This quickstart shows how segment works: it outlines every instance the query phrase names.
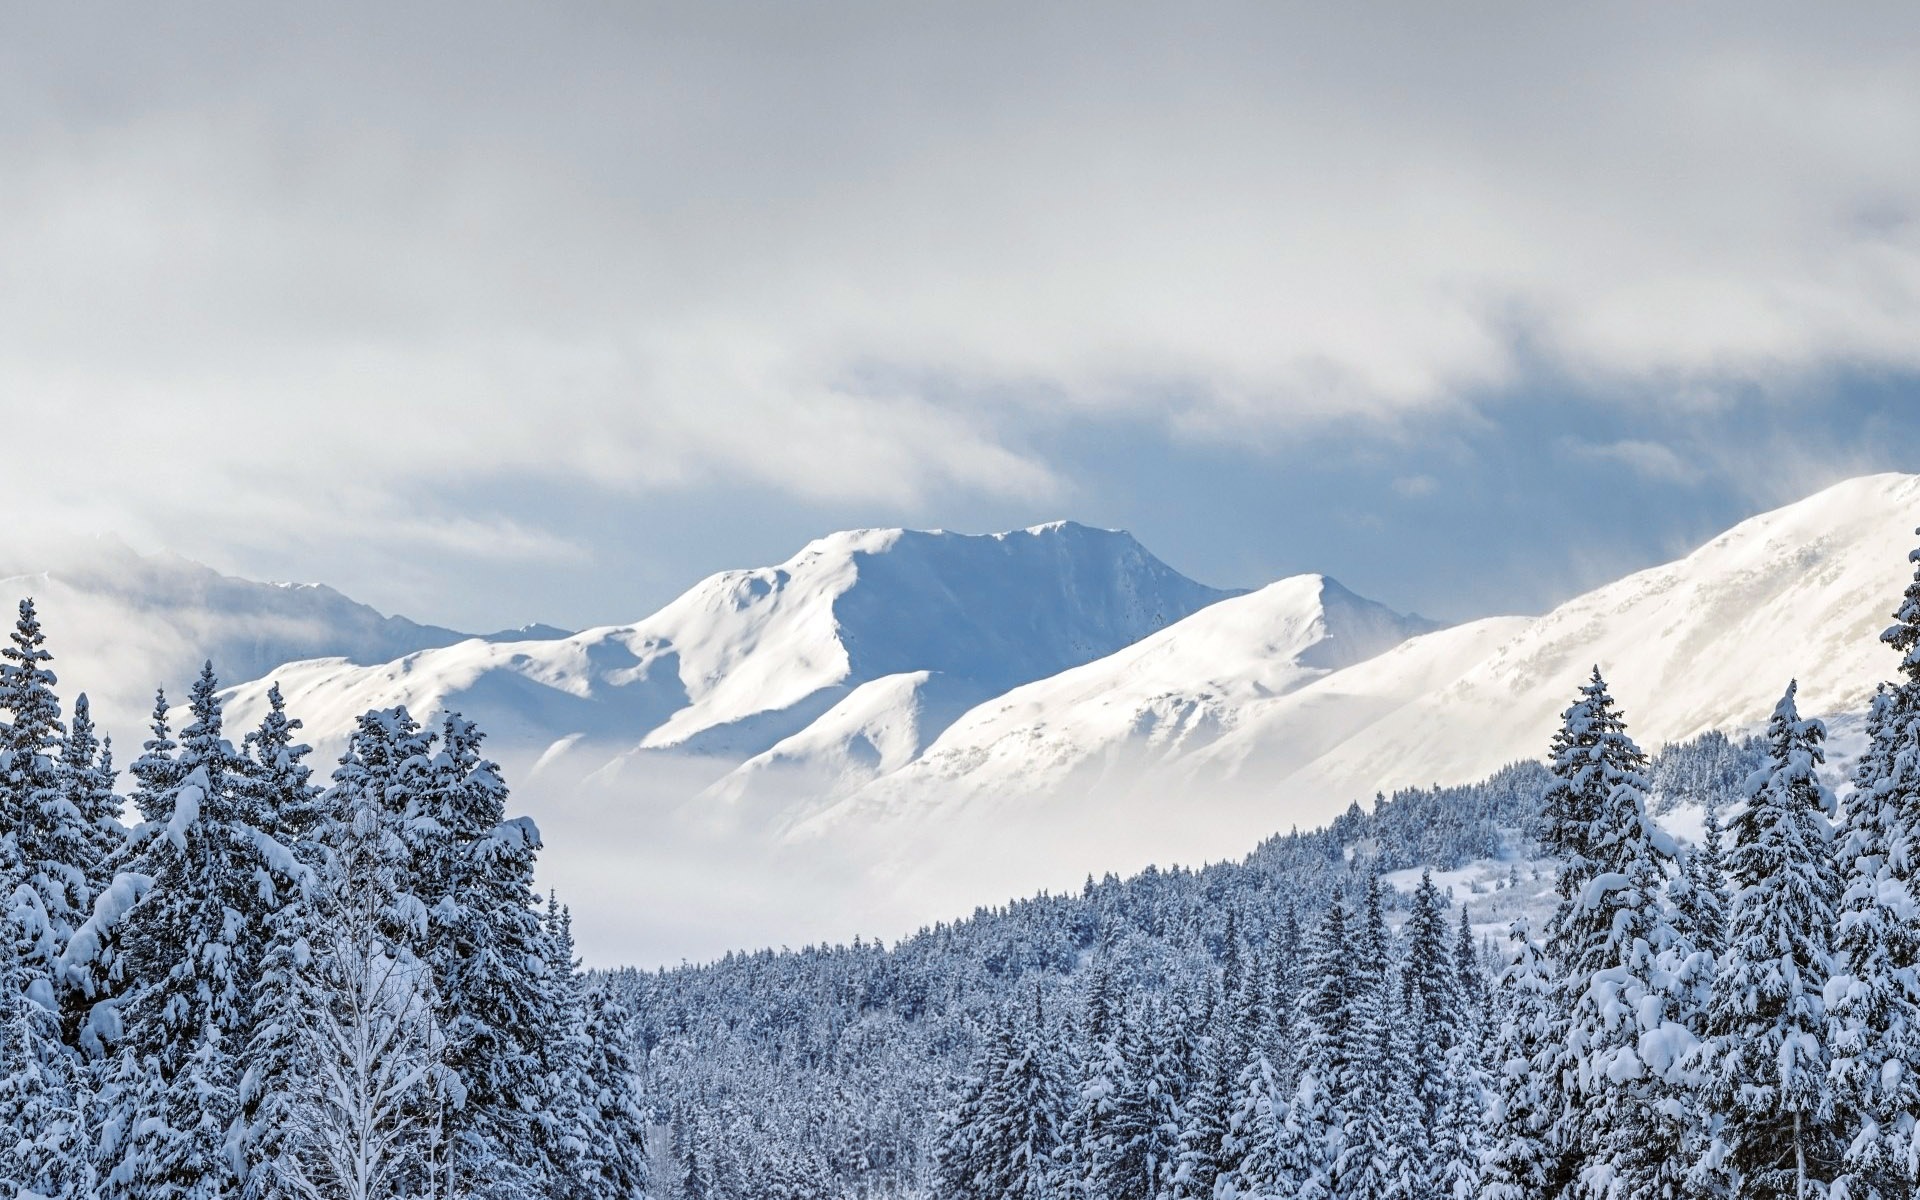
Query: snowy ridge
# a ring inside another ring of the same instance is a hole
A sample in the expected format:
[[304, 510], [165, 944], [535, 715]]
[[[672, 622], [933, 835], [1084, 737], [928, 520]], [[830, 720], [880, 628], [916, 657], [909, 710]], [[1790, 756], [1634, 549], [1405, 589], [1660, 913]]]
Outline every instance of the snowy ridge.
[[472, 635], [383, 614], [324, 585], [259, 582], [228, 576], [174, 553], [140, 554], [116, 540], [104, 538], [71, 547], [43, 571], [0, 579], [0, 599], [10, 611], [22, 598], [33, 597], [39, 606], [66, 690], [88, 692], [103, 725], [125, 737], [143, 727], [157, 684], [182, 692], [204, 661], [211, 659], [222, 679], [255, 679], [287, 661], [325, 656], [362, 664], [383, 662], [427, 647], [451, 645]]
[[[670, 749], [738, 763], [774, 748], [851, 698], [864, 683], [918, 673], [944, 680], [933, 689], [943, 696], [978, 699], [1111, 653], [1229, 594], [1190, 581], [1157, 560], [1127, 534], [1062, 522], [1009, 533], [974, 536], [935, 531], [857, 530], [817, 539], [779, 566], [716, 573], [644, 621], [537, 641], [465, 642], [366, 668], [338, 660], [292, 663], [273, 674], [316, 740], [339, 739], [365, 709], [403, 703], [423, 718], [442, 708], [463, 711], [501, 742], [534, 748], [593, 743], [627, 756]], [[910, 721], [915, 731], [880, 759], [893, 766], [902, 743], [916, 749], [963, 706], [956, 700], [919, 703], [910, 716], [836, 714], [834, 724]], [[267, 680], [234, 689], [233, 706], [242, 715], [258, 709]], [[925, 679], [895, 695], [920, 696]], [[833, 741], [832, 723], [813, 740]]]
[[969, 796], [1015, 796], [1064, 787], [1127, 786], [1139, 771], [1195, 751], [1235, 728], [1249, 709], [1384, 652], [1433, 625], [1361, 598], [1325, 576], [1304, 574], [1220, 603], [1104, 659], [1009, 692], [971, 710], [935, 741], [920, 758], [826, 817], [815, 831], [859, 814], [906, 805], [955, 805]]
[[[1809, 713], [1838, 714], [1860, 711], [1892, 666], [1877, 639], [1911, 573], [1907, 558], [1920, 508], [1920, 476], [1880, 475], [1847, 481], [1805, 500], [1743, 522], [1680, 560], [1641, 572], [1577, 598], [1526, 624], [1475, 664], [1439, 686], [1409, 687], [1410, 700], [1359, 737], [1325, 751], [1288, 778], [1303, 793], [1460, 781], [1483, 776], [1508, 761], [1537, 756], [1578, 681], [1595, 664], [1601, 665], [1641, 739], [1649, 744], [1686, 740], [1710, 729], [1744, 729], [1764, 724], [1788, 679], [1799, 678], [1801, 706]], [[1270, 776], [1274, 755], [1287, 752], [1294, 716], [1276, 706], [1212, 749], [1195, 771]]]
[[[1645, 744], [1683, 741], [1710, 729], [1749, 729], [1764, 722], [1788, 680], [1797, 677], [1804, 711], [1827, 714], [1857, 712], [1894, 665], [1878, 639], [1909, 576], [1908, 551], [1920, 509], [1920, 476], [1882, 475], [1856, 479], [1738, 525], [1682, 559], [1626, 577], [1535, 617], [1493, 618], [1418, 636], [1338, 670], [1289, 672], [1280, 640], [1267, 655], [1212, 635], [1238, 607], [1259, 604], [1266, 591], [1216, 606], [1119, 655], [990, 701], [961, 718], [914, 763], [855, 790], [801, 829], [810, 838], [862, 837], [923, 861], [917, 884], [944, 873], [976, 879], [985, 861], [1002, 891], [1067, 885], [1082, 871], [1219, 857], [1279, 829], [1323, 823], [1352, 803], [1399, 787], [1468, 782], [1543, 751], [1558, 718], [1593, 665], [1601, 665], [1634, 730]], [[936, 864], [947, 846], [968, 846], [967, 863]], [[1184, 673], [1190, 690], [1166, 690], [1169, 675]]]

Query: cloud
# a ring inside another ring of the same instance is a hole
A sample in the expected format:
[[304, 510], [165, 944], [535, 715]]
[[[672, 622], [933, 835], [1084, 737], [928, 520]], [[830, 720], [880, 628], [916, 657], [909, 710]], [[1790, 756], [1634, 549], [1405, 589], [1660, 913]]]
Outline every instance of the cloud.
[[[335, 9], [295, 30], [257, 6], [33, 12], [0, 52], [0, 154], [0, 397], [41, 441], [15, 475], [69, 517], [258, 541], [276, 512], [307, 538], [439, 545], [447, 554], [509, 554], [551, 535], [539, 521], [448, 510], [502, 480], [565, 483], [636, 496], [764, 487], [799, 501], [914, 509], [955, 494], [1051, 500], [1074, 487], [1036, 446], [1057, 430], [1101, 421], [1160, 422], [1190, 439], [1255, 446], [1341, 421], [1383, 426], [1523, 386], [1538, 368], [1606, 397], [1719, 395], [1717, 380], [1760, 392], [1839, 364], [1920, 369], [1920, 59], [1912, 8], [1658, 7], [1611, 15], [1557, 7], [1471, 19], [1432, 8], [1299, 10], [1267, 5], [901, 8], [844, 2], [796, 13], [778, 6]], [[1674, 471], [1651, 447], [1605, 450], [1642, 471]]]
[[1647, 479], [1664, 483], [1685, 484], [1696, 482], [1703, 476], [1701, 470], [1666, 445], [1646, 440], [1626, 439], [1602, 443], [1568, 439], [1562, 443], [1565, 453], [1591, 461], [1616, 463]]

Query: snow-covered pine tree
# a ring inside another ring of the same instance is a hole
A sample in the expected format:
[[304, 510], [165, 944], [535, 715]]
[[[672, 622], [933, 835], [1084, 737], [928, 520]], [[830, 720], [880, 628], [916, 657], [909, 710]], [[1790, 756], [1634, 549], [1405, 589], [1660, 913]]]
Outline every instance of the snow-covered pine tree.
[[1489, 1053], [1493, 1076], [1493, 1100], [1488, 1110], [1487, 1153], [1482, 1161], [1479, 1200], [1531, 1200], [1556, 1194], [1550, 1188], [1561, 1158], [1554, 1145], [1552, 1124], [1557, 1112], [1547, 1107], [1554, 1090], [1538, 1073], [1537, 1064], [1546, 1059], [1561, 1026], [1552, 1016], [1556, 1000], [1550, 965], [1531, 936], [1525, 915], [1514, 919], [1509, 930], [1506, 965], [1497, 982], [1491, 1002], [1494, 1034]]
[[1240, 934], [1237, 910], [1230, 906], [1226, 912], [1222, 937], [1221, 962], [1221, 990], [1226, 997], [1233, 997], [1239, 992], [1244, 973], [1243, 959], [1245, 946]]
[[1425, 1194], [1447, 1200], [1472, 1200], [1481, 1195], [1484, 1168], [1490, 1148], [1486, 1125], [1488, 1081], [1475, 1044], [1463, 1043], [1450, 1048], [1447, 1057], [1447, 1095], [1432, 1136], [1433, 1158]]
[[986, 1031], [957, 1103], [945, 1114], [935, 1155], [937, 1178], [941, 1193], [959, 1200], [978, 1200], [988, 1196], [994, 1169], [989, 1160], [991, 1148], [984, 1137], [989, 1113], [999, 1101], [995, 1094], [1005, 1079], [1006, 1065], [1014, 1053], [1010, 1027], [1004, 1018]]
[[254, 831], [238, 818], [235, 789], [240, 760], [223, 736], [217, 683], [208, 665], [192, 689], [191, 722], [183, 732], [178, 757], [147, 773], [143, 783], [174, 776], [180, 781], [158, 803], [166, 821], [148, 823], [130, 846], [133, 874], [152, 881], [151, 889], [124, 917], [115, 969], [128, 986], [123, 1006], [128, 1047], [136, 1058], [153, 1066], [146, 1095], [139, 1097], [128, 1157], [145, 1198], [216, 1194], [237, 1183], [240, 1154], [229, 1150], [228, 1137], [238, 1135], [238, 1055], [246, 1046], [271, 907], [261, 885], [273, 867]]
[[[241, 1079], [236, 1088], [241, 1121], [234, 1140], [249, 1196], [275, 1198], [291, 1194], [289, 1183], [278, 1173], [297, 1119], [294, 1096], [318, 1068], [310, 1061], [314, 1014], [326, 1003], [314, 954], [329, 943], [328, 916], [346, 882], [339, 870], [344, 860], [332, 854], [322, 840], [331, 826], [333, 845], [346, 845], [349, 814], [328, 807], [302, 761], [310, 749], [293, 740], [300, 723], [286, 717], [276, 684], [269, 692], [269, 712], [242, 744], [246, 766], [239, 783], [238, 806], [257, 831], [286, 854], [261, 879], [273, 891], [262, 934], [261, 956], [250, 1008]], [[337, 791], [328, 800], [338, 802], [345, 794]]]
[[116, 776], [110, 737], [98, 737], [86, 694], [76, 698], [70, 728], [61, 749], [61, 768], [67, 800], [89, 837], [87, 860], [82, 866], [90, 907], [85, 919], [69, 938], [61, 953], [63, 1028], [68, 1042], [94, 1058], [105, 1053], [101, 1028], [113, 1025], [113, 1014], [95, 1010], [111, 993], [112, 927], [143, 891], [149, 881], [142, 879], [115, 880], [127, 846], [128, 829], [121, 823], [122, 801], [113, 789]]
[[1284, 905], [1276, 927], [1268, 966], [1271, 982], [1269, 997], [1270, 1028], [1266, 1048], [1269, 1058], [1283, 1073], [1283, 1081], [1294, 1058], [1292, 1051], [1294, 1036], [1293, 1022], [1301, 987], [1304, 953], [1304, 940], [1293, 903]]
[[[1916, 1126], [1920, 1115], [1920, 985], [1913, 966], [1920, 951], [1920, 929], [1914, 909], [1920, 864], [1911, 850], [1920, 831], [1920, 572], [1918, 568], [1882, 641], [1902, 654], [1900, 682], [1877, 693], [1868, 720], [1869, 745], [1856, 764], [1853, 790], [1847, 797], [1838, 855], [1843, 889], [1834, 946], [1833, 974], [1825, 990], [1835, 1127], [1845, 1151], [1833, 1192], [1857, 1200], [1912, 1196], [1916, 1187]], [[1920, 564], [1920, 549], [1909, 558]]]
[[71, 933], [88, 917], [92, 904], [90, 879], [100, 871], [95, 862], [99, 833], [72, 803], [58, 754], [66, 735], [48, 652], [32, 599], [23, 599], [7, 645], [0, 649], [0, 710], [7, 717], [0, 727], [0, 813], [11, 827], [17, 858], [16, 876], [0, 881], [11, 898], [9, 905], [29, 937], [23, 967], [57, 1008], [69, 1007], [70, 986], [60, 960]]
[[1717, 958], [1725, 948], [1730, 900], [1717, 797], [1707, 803], [1703, 817], [1703, 833], [1700, 846], [1687, 856], [1686, 866], [1690, 895], [1690, 910], [1687, 915], [1692, 939], [1698, 948]]
[[1038, 1200], [1057, 1194], [1057, 1156], [1066, 1108], [1055, 1059], [1050, 1048], [1041, 992], [1036, 988], [1031, 1013], [1013, 1023], [1011, 1050], [1004, 1063], [1000, 1083], [986, 1109], [978, 1148], [984, 1151], [1000, 1196]]
[[1692, 951], [1676, 929], [1666, 889], [1677, 872], [1674, 845], [1645, 813], [1645, 757], [1633, 743], [1597, 668], [1553, 741], [1555, 784], [1548, 794], [1549, 843], [1564, 856], [1560, 896], [1548, 944], [1561, 970], [1556, 1009], [1564, 1018], [1564, 1035], [1551, 1044], [1537, 1069], [1560, 1094], [1549, 1099], [1563, 1174], [1548, 1181], [1554, 1195], [1572, 1186], [1606, 1200], [1679, 1196], [1687, 1173], [1683, 1159], [1690, 1118], [1680, 1066], [1696, 1038], [1686, 1024], [1690, 985], [1674, 972]]
[[1337, 1200], [1390, 1200], [1411, 1196], [1419, 1184], [1419, 1167], [1409, 1146], [1414, 1138], [1418, 1099], [1412, 1094], [1410, 1062], [1414, 1049], [1407, 1036], [1409, 1023], [1398, 1021], [1390, 943], [1385, 923], [1383, 890], [1378, 876], [1370, 876], [1365, 889], [1358, 943], [1353, 953], [1354, 977], [1344, 1024], [1348, 1039], [1341, 1070], [1334, 1075], [1333, 1091], [1340, 1101], [1343, 1121], [1338, 1151], [1330, 1174], [1329, 1192]]
[[1172, 1172], [1178, 1156], [1177, 1092], [1163, 1041], [1159, 1014], [1136, 1007], [1123, 1012], [1112, 1045], [1108, 1078], [1112, 1084], [1097, 1137], [1090, 1149], [1090, 1178], [1104, 1200], [1154, 1200]]
[[236, 1168], [226, 1149], [237, 1109], [233, 1088], [239, 1071], [218, 1027], [209, 1021], [177, 1054], [178, 1064], [170, 1078], [147, 1077], [148, 1090], [138, 1098], [130, 1157], [121, 1167], [134, 1183], [130, 1194], [138, 1200], [224, 1200], [234, 1194], [238, 1183]]
[[547, 1031], [557, 1028], [558, 983], [546, 966], [550, 958], [533, 883], [540, 834], [530, 818], [505, 818], [506, 788], [495, 765], [480, 755], [481, 731], [455, 713], [444, 716], [438, 744], [404, 816], [403, 836], [409, 847], [413, 890], [425, 920], [421, 954], [438, 984], [450, 1063], [464, 1086], [466, 1102], [450, 1114], [449, 1130], [467, 1185], [510, 1177], [537, 1191], [550, 1167], [533, 1128], [532, 1112], [548, 1101], [541, 1042]]
[[[1095, 1167], [1095, 1151], [1104, 1142], [1106, 1122], [1112, 1110], [1120, 1064], [1115, 1043], [1119, 1018], [1119, 987], [1111, 966], [1112, 945], [1103, 944], [1088, 966], [1077, 1030], [1070, 1049], [1068, 1112], [1061, 1146], [1056, 1155], [1070, 1195], [1077, 1197], [1090, 1194]], [[980, 1078], [977, 1069], [970, 1078]]]
[[1362, 1068], [1353, 1060], [1362, 1050], [1365, 1031], [1355, 1028], [1364, 989], [1370, 982], [1383, 989], [1383, 981], [1363, 980], [1364, 929], [1356, 940], [1344, 903], [1337, 899], [1329, 906], [1311, 950], [1295, 1018], [1298, 1052], [1296, 1083], [1284, 1106], [1271, 1119], [1279, 1142], [1272, 1154], [1273, 1167], [1248, 1180], [1253, 1187], [1272, 1187], [1274, 1196], [1330, 1197], [1344, 1148], [1345, 1125], [1363, 1097], [1346, 1092]]
[[120, 967], [130, 987], [124, 1003], [130, 1041], [137, 1055], [155, 1058], [169, 1080], [204, 1040], [219, 1048], [244, 1029], [251, 985], [243, 959], [249, 939], [239, 916], [254, 893], [256, 860], [251, 843], [233, 828], [229, 771], [231, 756], [221, 750], [219, 702], [212, 687], [196, 687], [196, 708], [192, 725], [193, 761], [167, 759], [165, 774], [178, 780], [164, 797], [153, 797], [165, 820], [148, 820], [129, 847], [133, 871], [154, 881], [146, 897], [128, 913], [121, 934]]
[[126, 830], [121, 821], [122, 801], [113, 791], [116, 776], [110, 739], [99, 736], [92, 718], [90, 701], [83, 692], [75, 700], [69, 729], [60, 751], [60, 764], [64, 778], [66, 798], [89, 836], [87, 860], [84, 864], [89, 897], [98, 897], [112, 882], [112, 864], [125, 840]]
[[316, 952], [326, 948], [327, 903], [342, 881], [332, 873], [333, 859], [324, 857], [307, 858], [305, 845], [299, 847], [311, 873], [306, 886], [289, 890], [269, 920], [267, 939], [250, 1013], [249, 1034], [241, 1077], [235, 1089], [240, 1122], [234, 1140], [242, 1161], [243, 1182], [248, 1195], [276, 1199], [294, 1194], [279, 1172], [290, 1136], [305, 1118], [293, 1105], [296, 1092], [315, 1076], [317, 1066], [311, 1059], [315, 1015], [325, 1001], [320, 984], [325, 963], [315, 963]]
[[1231, 1082], [1219, 1038], [1204, 1035], [1197, 1041], [1194, 1063], [1181, 1108], [1177, 1158], [1170, 1193], [1172, 1200], [1212, 1200], [1222, 1170], [1231, 1167], [1228, 1150]]
[[1824, 760], [1824, 726], [1817, 720], [1801, 720], [1795, 704], [1795, 687], [1790, 686], [1769, 721], [1769, 765], [1750, 783], [1747, 806], [1733, 822], [1734, 846], [1727, 865], [1738, 890], [1732, 898], [1730, 936], [1714, 980], [1701, 1051], [1705, 1104], [1713, 1119], [1713, 1143], [1705, 1173], [1725, 1180], [1730, 1194], [1764, 1200], [1821, 1194], [1833, 1177], [1841, 1147], [1828, 1126], [1831, 1103], [1823, 994], [1831, 965], [1829, 944], [1839, 883], [1832, 855], [1833, 795], [1816, 773]]
[[[1310, 1175], [1311, 1169], [1304, 1160], [1307, 1148], [1284, 1127], [1289, 1111], [1276, 1073], [1264, 1054], [1260, 1054], [1240, 1071], [1231, 1091], [1232, 1102], [1223, 1143], [1223, 1165], [1216, 1178], [1214, 1195], [1220, 1200], [1266, 1200], [1271, 1197], [1296, 1194], [1324, 1196], [1324, 1187], [1316, 1194], [1297, 1189], [1293, 1180]], [[1317, 1163], [1320, 1149], [1315, 1144], [1311, 1158]], [[1323, 1123], [1316, 1123], [1313, 1134], [1324, 1133]]]
[[1264, 954], [1246, 954], [1246, 969], [1233, 971], [1231, 983], [1223, 976], [1223, 994], [1226, 1010], [1227, 1040], [1224, 1053], [1235, 1064], [1249, 1063], [1256, 1054], [1268, 1049], [1272, 1036], [1274, 1017], [1271, 1007], [1271, 973]]
[[588, 1039], [586, 985], [579, 972], [570, 914], [550, 892], [545, 917], [548, 970], [553, 989], [555, 1025], [544, 1033], [541, 1049], [547, 1077], [542, 1094], [550, 1099], [534, 1119], [550, 1165], [548, 1175], [551, 1200], [599, 1200], [601, 1175], [595, 1160], [611, 1135], [600, 1127], [597, 1089], [588, 1072], [593, 1049]]
[[25, 873], [11, 830], [0, 830], [0, 886], [9, 888], [0, 898], [0, 1195], [75, 1200], [90, 1196], [89, 1140], [85, 1126], [86, 1087], [74, 1055], [64, 1046], [52, 990], [36, 951], [41, 915], [39, 897], [20, 879]]
[[1407, 1135], [1412, 1142], [1407, 1148], [1423, 1193], [1439, 1175], [1434, 1140], [1443, 1133], [1440, 1116], [1452, 1097], [1448, 1056], [1462, 1041], [1465, 1016], [1457, 964], [1449, 939], [1447, 904], [1428, 871], [1423, 871], [1402, 934], [1404, 949], [1400, 973], [1399, 1031], [1408, 1039], [1410, 1054], [1403, 1060], [1412, 1110]]
[[600, 982], [587, 993], [587, 1079], [589, 1095], [603, 1141], [592, 1149], [588, 1164], [594, 1173], [592, 1195], [610, 1200], [625, 1200], [646, 1195], [650, 1179], [647, 1152], [648, 1116], [638, 1093], [640, 1054], [631, 1034], [632, 1016], [612, 987]]
[[289, 848], [312, 835], [322, 817], [318, 789], [311, 783], [311, 768], [303, 762], [311, 749], [296, 739], [303, 722], [288, 716], [278, 683], [273, 683], [267, 694], [268, 710], [257, 727], [244, 738], [242, 749], [246, 761], [239, 793], [245, 821]]
[[1477, 1036], [1487, 1028], [1489, 999], [1486, 974], [1482, 967], [1480, 951], [1476, 943], [1467, 907], [1463, 904], [1460, 909], [1454, 951], [1454, 968], [1464, 1019], [1462, 1036], [1479, 1045]]
[[1488, 1017], [1485, 981], [1467, 910], [1462, 904], [1450, 963], [1459, 1010], [1455, 1042], [1445, 1058], [1445, 1099], [1432, 1133], [1433, 1163], [1429, 1175], [1429, 1194], [1446, 1200], [1474, 1200], [1480, 1194], [1483, 1168], [1490, 1151], [1488, 1119], [1492, 1085], [1487, 1069]]
[[183, 774], [176, 762], [178, 745], [171, 736], [170, 707], [163, 687], [156, 690], [150, 725], [150, 735], [142, 744], [142, 752], [129, 767], [135, 786], [130, 800], [144, 822], [164, 825], [171, 817], [169, 806], [173, 791], [181, 782]]

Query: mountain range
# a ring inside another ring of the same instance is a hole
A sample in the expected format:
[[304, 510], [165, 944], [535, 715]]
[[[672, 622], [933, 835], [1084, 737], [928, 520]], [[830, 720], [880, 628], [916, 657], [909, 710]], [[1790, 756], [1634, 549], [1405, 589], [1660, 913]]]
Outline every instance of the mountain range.
[[[535, 811], [583, 821], [588, 811], [622, 810], [632, 834], [672, 846], [672, 859], [623, 858], [625, 834], [598, 839], [597, 870], [650, 861], [640, 881], [596, 887], [611, 908], [710, 889], [714, 910], [740, 915], [728, 938], [766, 939], [823, 929], [777, 881], [787, 872], [834, 875], [836, 896], [865, 888], [861, 920], [892, 930], [1011, 892], [1070, 883], [1079, 873], [1234, 854], [1274, 830], [1316, 824], [1380, 790], [1478, 779], [1511, 760], [1539, 755], [1575, 687], [1597, 663], [1607, 674], [1638, 738], [1647, 745], [1760, 723], [1791, 677], [1806, 712], [1858, 713], [1894, 662], [1874, 641], [1907, 581], [1920, 476], [1859, 477], [1738, 525], [1678, 560], [1631, 575], [1534, 616], [1497, 616], [1448, 627], [1388, 609], [1321, 575], [1297, 575], [1245, 593], [1209, 587], [1179, 575], [1127, 534], [1062, 522], [997, 535], [867, 529], [823, 536], [779, 565], [718, 573], [644, 619], [575, 633], [539, 628], [478, 637], [380, 614], [326, 587], [237, 581], [175, 556], [141, 556], [109, 542], [5, 587], [40, 599], [62, 671], [108, 678], [101, 664], [135, 658], [177, 687], [207, 655], [228, 680], [231, 720], [250, 723], [276, 681], [326, 762], [365, 709], [403, 703], [423, 719], [446, 707], [478, 720]], [[138, 710], [139, 697], [95, 698], [116, 720]]]

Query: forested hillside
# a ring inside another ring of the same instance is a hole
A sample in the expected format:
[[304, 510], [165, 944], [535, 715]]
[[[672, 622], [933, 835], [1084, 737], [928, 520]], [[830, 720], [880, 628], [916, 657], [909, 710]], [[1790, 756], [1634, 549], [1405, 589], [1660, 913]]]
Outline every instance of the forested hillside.
[[[877, 1196], [1139, 1200], [1424, 1197], [1494, 1200], [1552, 1197], [1908, 1197], [1920, 1182], [1920, 991], [1911, 965], [1920, 936], [1909, 851], [1920, 814], [1920, 579], [1882, 639], [1901, 654], [1899, 682], [1879, 690], [1843, 811], [1824, 773], [1826, 726], [1801, 716], [1789, 680], [1764, 736], [1742, 743], [1714, 734], [1648, 757], [1598, 668], [1572, 699], [1542, 764], [1518, 763], [1478, 786], [1410, 791], [1350, 811], [1327, 829], [1275, 837], [1242, 862], [1088, 882], [1079, 896], [1039, 896], [924, 931], [891, 949], [871, 944], [737, 955], [711, 965], [615, 976], [647, 1053], [648, 1091], [672, 1135], [656, 1171], [658, 1195], [689, 1198]], [[1651, 813], [1699, 822], [1693, 845], [1678, 842]]]
[[366, 713], [326, 787], [313, 781], [298, 726], [274, 697], [263, 721], [235, 745], [227, 736], [211, 667], [193, 684], [187, 724], [174, 736], [163, 696], [130, 775], [138, 824], [124, 825], [111, 743], [96, 730], [84, 695], [65, 720], [37, 614], [26, 600], [0, 663], [0, 861], [0, 1133], [0, 1195], [39, 1200], [256, 1196], [340, 1200], [392, 1197], [606, 1198], [639, 1196], [645, 1189], [644, 1131], [626, 1015], [608, 989], [577, 971], [566, 910], [532, 890], [539, 834], [530, 821], [505, 817], [506, 792], [472, 725], [454, 716], [425, 731], [400, 710]]
[[[1358, 948], [1364, 919], [1403, 982], [1416, 931], [1430, 960], [1414, 970], [1448, 974], [1483, 1022], [1506, 919], [1550, 911], [1555, 865], [1539, 850], [1543, 801], [1555, 775], [1539, 763], [1517, 763], [1476, 786], [1410, 790], [1352, 809], [1326, 829], [1275, 836], [1242, 861], [1090, 880], [1076, 896], [1038, 896], [925, 930], [890, 949], [875, 943], [731, 955], [711, 965], [613, 975], [636, 1015], [636, 1041], [650, 1049], [647, 1091], [672, 1127], [674, 1162], [657, 1168], [658, 1194], [687, 1197], [961, 1195], [965, 1157], [941, 1159], [955, 1135], [971, 1145], [974, 1131], [948, 1127], [965, 1105], [975, 1121], [990, 1097], [973, 1093], [1022, 1053], [1037, 1053], [1046, 1079], [1039, 1102], [1001, 1090], [994, 1101], [1020, 1112], [1043, 1100], [1053, 1150], [1042, 1195], [1212, 1195], [1191, 1182], [1174, 1191], [1185, 1120], [1223, 1120], [1257, 1048], [1278, 1084], [1288, 1074], [1301, 1033], [1293, 1020], [1330, 901], [1357, 917], [1343, 950]], [[1649, 766], [1654, 795], [1666, 806], [1706, 809], [1738, 794], [1762, 747], [1716, 734], [1663, 750]], [[1124, 1107], [1128, 1093], [1148, 1107], [1134, 1182], [1089, 1183], [1093, 1109]], [[1462, 878], [1449, 896], [1423, 874]], [[1190, 1093], [1197, 1080], [1220, 1095]]]

